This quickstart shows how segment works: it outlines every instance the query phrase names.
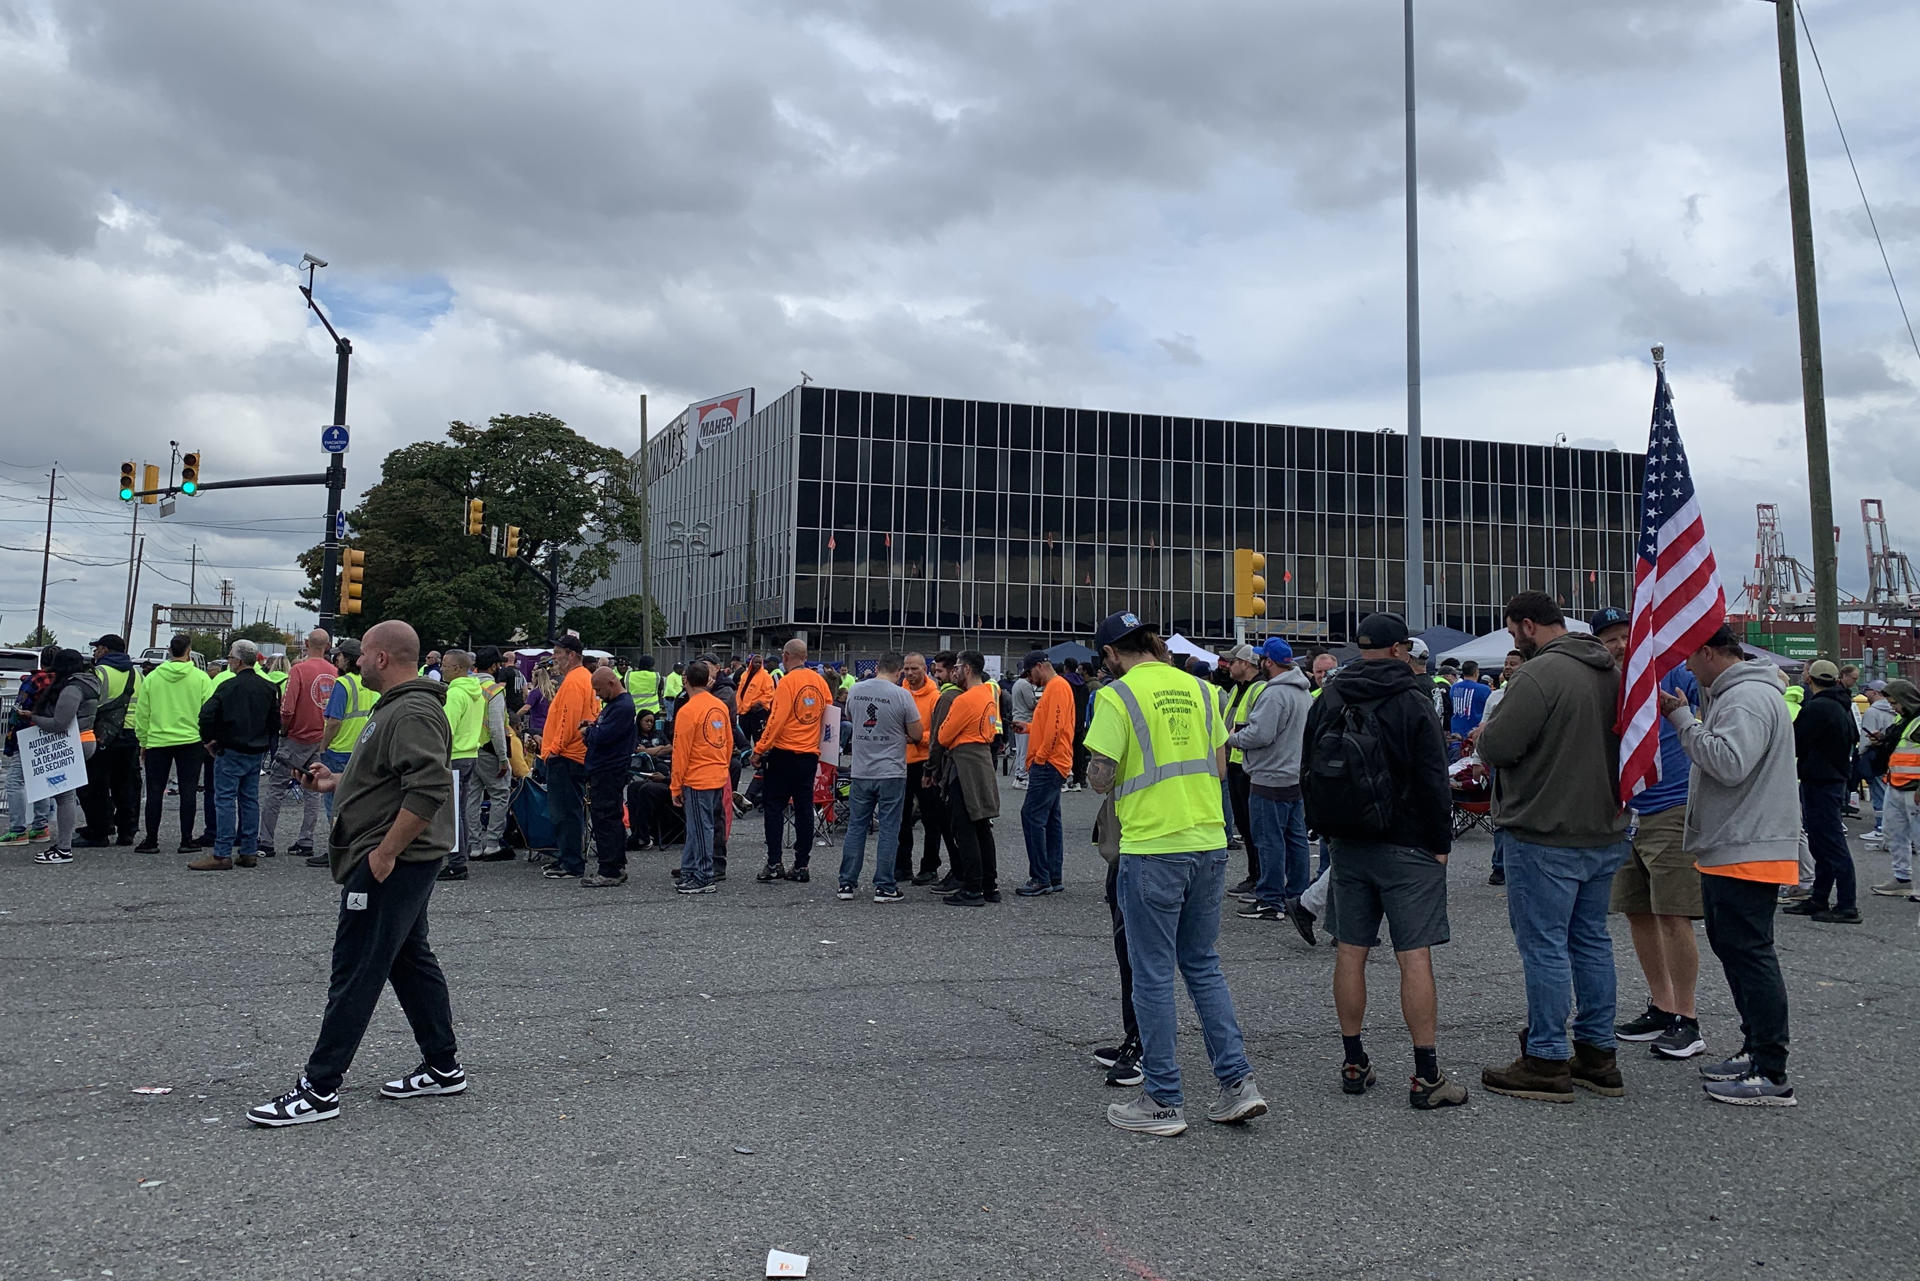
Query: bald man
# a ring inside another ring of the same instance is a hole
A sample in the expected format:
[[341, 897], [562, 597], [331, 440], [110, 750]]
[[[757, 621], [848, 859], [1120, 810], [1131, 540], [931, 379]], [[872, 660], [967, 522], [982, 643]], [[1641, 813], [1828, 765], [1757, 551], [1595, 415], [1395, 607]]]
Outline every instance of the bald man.
[[[289, 784], [301, 779], [307, 767], [317, 761], [325, 744], [325, 714], [338, 673], [329, 656], [333, 643], [327, 631], [316, 629], [306, 636], [303, 658], [292, 667], [281, 689], [280, 745], [274, 755], [270, 781], [260, 802], [259, 853], [272, 858], [277, 848], [277, 824]], [[310, 856], [310, 865], [324, 865], [324, 860], [314, 853], [315, 834], [324, 806], [318, 793], [303, 792], [299, 835], [288, 851], [289, 856]]]
[[[785, 878], [801, 882], [810, 880], [809, 864], [814, 832], [813, 789], [819, 761], [824, 715], [835, 699], [823, 676], [806, 666], [807, 648], [804, 640], [789, 640], [782, 650], [782, 675], [775, 688], [771, 712], [755, 746], [756, 757], [763, 761], [763, 800], [768, 861], [755, 880], [763, 883]], [[791, 806], [794, 818], [795, 845], [792, 871], [784, 869], [782, 845], [787, 807]]]
[[328, 1120], [339, 1114], [338, 1090], [389, 982], [424, 1056], [415, 1071], [380, 1087], [382, 1097], [400, 1099], [462, 1093], [467, 1081], [459, 1064], [447, 984], [428, 940], [427, 906], [441, 865], [455, 838], [450, 727], [444, 710], [445, 688], [438, 682], [416, 677], [419, 641], [410, 625], [384, 621], [367, 632], [362, 641], [361, 673], [367, 687], [381, 696], [342, 774], [316, 762], [302, 785], [316, 795], [333, 793], [335, 804], [328, 851], [333, 878], [342, 888], [328, 996], [321, 1029], [303, 1075], [293, 1090], [248, 1111], [249, 1121], [268, 1128]]
[[616, 670], [603, 664], [591, 676], [592, 691], [603, 702], [598, 718], [581, 722], [579, 729], [586, 746], [585, 766], [591, 834], [598, 867], [598, 873], [582, 877], [580, 883], [586, 888], [608, 888], [626, 883], [626, 836], [623, 807], [626, 784], [637, 739], [635, 702]]

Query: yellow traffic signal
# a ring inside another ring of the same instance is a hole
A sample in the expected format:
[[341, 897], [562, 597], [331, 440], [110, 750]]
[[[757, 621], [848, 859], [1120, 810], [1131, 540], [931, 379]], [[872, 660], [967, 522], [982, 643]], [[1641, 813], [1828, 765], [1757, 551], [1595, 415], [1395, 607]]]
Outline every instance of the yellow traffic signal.
[[509, 524], [506, 528], [504, 554], [506, 558], [513, 559], [517, 557], [518, 553], [520, 534], [520, 527]]
[[1238, 548], [1235, 552], [1234, 587], [1235, 591], [1235, 616], [1243, 618], [1260, 618], [1266, 615], [1266, 581], [1264, 576], [1266, 559], [1263, 553]]
[[159, 501], [157, 491], [160, 486], [158, 466], [151, 464], [145, 464], [143, 471], [142, 491], [145, 491], [140, 501], [145, 504], [153, 504]]
[[198, 478], [200, 467], [200, 456], [198, 452], [189, 452], [182, 456], [182, 468], [180, 489], [182, 493], [190, 496], [198, 493]]
[[365, 552], [351, 548], [342, 548], [341, 555], [338, 612], [344, 615], [361, 613], [364, 584]]
[[120, 473], [119, 496], [122, 501], [127, 502], [134, 501], [136, 489], [135, 478], [136, 464], [131, 461], [124, 461], [121, 466]]
[[477, 536], [482, 533], [484, 524], [484, 503], [482, 499], [475, 498], [468, 500], [467, 509], [467, 534]]

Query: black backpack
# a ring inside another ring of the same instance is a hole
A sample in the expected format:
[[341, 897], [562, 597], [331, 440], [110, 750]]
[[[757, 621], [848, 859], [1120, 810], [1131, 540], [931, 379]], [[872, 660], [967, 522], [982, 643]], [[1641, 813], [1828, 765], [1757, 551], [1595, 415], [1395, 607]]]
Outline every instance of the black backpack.
[[[117, 741], [125, 731], [126, 715], [134, 695], [135, 681], [133, 674], [129, 672], [120, 694], [111, 700], [102, 700], [96, 709], [93, 725], [97, 750], [103, 749]], [[104, 694], [104, 681], [101, 688]]]
[[1398, 785], [1387, 760], [1377, 702], [1342, 702], [1336, 712], [1325, 720], [1314, 743], [1311, 767], [1301, 781], [1314, 828], [1326, 835], [1359, 838], [1380, 838], [1394, 828], [1400, 809]]

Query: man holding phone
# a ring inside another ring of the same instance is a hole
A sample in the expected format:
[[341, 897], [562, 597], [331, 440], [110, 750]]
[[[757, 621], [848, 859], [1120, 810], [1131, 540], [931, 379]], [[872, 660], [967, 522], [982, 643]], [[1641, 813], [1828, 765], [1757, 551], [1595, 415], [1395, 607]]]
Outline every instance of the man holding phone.
[[333, 879], [343, 887], [328, 997], [320, 1031], [303, 1076], [292, 1090], [249, 1111], [247, 1119], [261, 1126], [280, 1127], [330, 1119], [339, 1114], [338, 1089], [389, 981], [424, 1055], [421, 1065], [404, 1078], [385, 1082], [379, 1093], [393, 1099], [464, 1092], [467, 1080], [459, 1065], [446, 980], [427, 940], [426, 908], [441, 865], [455, 838], [449, 727], [444, 709], [446, 686], [416, 675], [420, 641], [408, 623], [388, 620], [370, 629], [362, 639], [361, 673], [367, 687], [381, 695], [343, 773], [337, 776], [323, 764], [312, 764], [301, 785], [311, 792], [335, 795], [335, 811], [328, 841]]

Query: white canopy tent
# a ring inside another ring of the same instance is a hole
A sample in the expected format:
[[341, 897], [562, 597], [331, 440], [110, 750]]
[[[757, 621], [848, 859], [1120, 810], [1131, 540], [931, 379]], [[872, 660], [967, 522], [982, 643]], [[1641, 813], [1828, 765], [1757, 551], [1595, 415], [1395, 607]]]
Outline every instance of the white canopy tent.
[[[1511, 635], [1503, 628], [1479, 637], [1467, 644], [1433, 656], [1434, 663], [1447, 659], [1477, 662], [1483, 669], [1490, 666], [1497, 669], [1504, 662], [1506, 654], [1514, 648]], [[1568, 616], [1566, 623], [1568, 631], [1584, 633], [1591, 631], [1584, 622]]]
[[1192, 642], [1178, 632], [1164, 639], [1169, 652], [1182, 656], [1196, 658], [1211, 666], [1215, 665], [1218, 660], [1214, 653]]

